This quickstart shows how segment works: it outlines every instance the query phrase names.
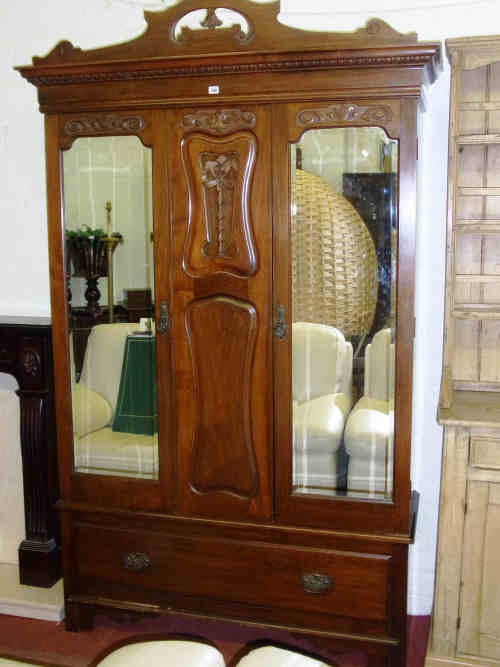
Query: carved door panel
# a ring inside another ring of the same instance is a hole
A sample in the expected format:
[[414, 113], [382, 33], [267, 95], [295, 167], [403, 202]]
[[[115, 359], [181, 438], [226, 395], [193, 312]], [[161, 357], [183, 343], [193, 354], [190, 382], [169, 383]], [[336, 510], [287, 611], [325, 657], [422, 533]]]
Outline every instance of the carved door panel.
[[172, 333], [174, 344], [177, 418], [178, 506], [181, 512], [239, 519], [247, 518], [266, 519], [271, 513], [271, 407], [270, 305], [271, 281], [270, 140], [270, 121], [267, 109], [245, 107], [229, 109], [186, 109], [170, 112], [170, 189], [172, 193], [174, 266], [173, 271]]

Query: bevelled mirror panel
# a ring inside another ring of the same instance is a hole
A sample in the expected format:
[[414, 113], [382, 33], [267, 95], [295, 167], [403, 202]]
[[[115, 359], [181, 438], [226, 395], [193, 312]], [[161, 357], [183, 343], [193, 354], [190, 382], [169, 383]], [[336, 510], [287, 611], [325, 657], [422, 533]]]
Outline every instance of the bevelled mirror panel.
[[74, 449], [74, 469], [81, 473], [158, 479], [157, 395], [155, 350], [152, 212], [152, 149], [146, 148], [136, 136], [78, 138], [63, 154], [65, 250], [70, 343]]
[[395, 312], [396, 283], [398, 143], [377, 126], [306, 130], [299, 142], [290, 146], [292, 271], [292, 370], [293, 430], [293, 491], [297, 494], [315, 494], [386, 501], [393, 500]]

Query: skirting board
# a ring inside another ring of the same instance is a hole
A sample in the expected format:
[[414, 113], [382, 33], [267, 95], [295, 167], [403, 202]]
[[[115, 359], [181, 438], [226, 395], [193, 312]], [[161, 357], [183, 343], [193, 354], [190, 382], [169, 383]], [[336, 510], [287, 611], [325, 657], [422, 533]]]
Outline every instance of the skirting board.
[[23, 617], [55, 622], [60, 622], [64, 617], [64, 605], [62, 580], [58, 581], [51, 589], [19, 585], [19, 574], [17, 565], [0, 563], [0, 614]]

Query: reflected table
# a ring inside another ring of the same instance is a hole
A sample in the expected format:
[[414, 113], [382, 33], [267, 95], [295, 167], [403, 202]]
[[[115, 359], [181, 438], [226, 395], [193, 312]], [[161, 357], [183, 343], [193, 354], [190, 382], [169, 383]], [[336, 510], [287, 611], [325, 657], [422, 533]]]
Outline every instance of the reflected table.
[[157, 431], [157, 399], [155, 345], [155, 335], [131, 334], [126, 338], [119, 390], [115, 414], [112, 427], [113, 431], [152, 435]]

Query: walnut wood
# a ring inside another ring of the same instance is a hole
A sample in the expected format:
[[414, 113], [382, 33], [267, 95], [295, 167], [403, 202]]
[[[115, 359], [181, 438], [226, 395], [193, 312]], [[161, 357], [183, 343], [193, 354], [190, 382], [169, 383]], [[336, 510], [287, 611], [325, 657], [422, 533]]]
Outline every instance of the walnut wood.
[[[187, 54], [191, 56], [216, 53], [218, 49], [276, 52], [296, 49], [299, 44], [302, 51], [322, 48], [335, 49], [348, 47], [352, 49], [360, 45], [364, 48], [392, 44], [417, 44], [416, 33], [400, 34], [380, 19], [373, 19], [364, 27], [353, 32], [341, 33], [308, 32], [283, 25], [277, 19], [280, 8], [280, 2], [269, 3], [261, 5], [244, 0], [232, 0], [228, 7], [244, 16], [250, 24], [251, 39], [242, 37], [239, 30], [232, 28], [215, 31], [196, 31], [184, 29], [181, 38], [176, 38], [174, 33], [179, 20], [191, 11], [199, 9], [199, 0], [186, 0], [161, 12], [144, 12], [147, 28], [138, 38], [130, 42], [85, 52], [67, 42], [60, 42], [45, 58], [33, 57], [34, 66], [115, 61], [131, 59], [131, 54], [138, 58], [146, 59]], [[217, 0], [204, 0], [204, 8], [216, 8], [221, 6]]]
[[[131, 42], [86, 52], [64, 42], [19, 72], [37, 87], [40, 108], [46, 115], [47, 175], [52, 308], [57, 344], [54, 348], [61, 492], [60, 510], [68, 629], [88, 628], [95, 612], [187, 613], [286, 629], [331, 647], [366, 650], [371, 664], [404, 665], [405, 649], [407, 552], [414, 518], [409, 502], [416, 134], [417, 105], [423, 83], [434, 79], [440, 62], [440, 45], [418, 43], [415, 35], [401, 35], [376, 19], [354, 33], [313, 33], [282, 26], [275, 20], [280, 5], [234, 0], [229, 6], [245, 16], [249, 27], [218, 28], [215, 12], [208, 11], [201, 31], [175, 30], [182, 16], [199, 6], [195, 0], [187, 0], [162, 12], [146, 12], [147, 31]], [[385, 504], [291, 493], [292, 450], [289, 147], [308, 128], [380, 126], [399, 142], [399, 258], [396, 356], [396, 444], [394, 502]], [[60, 165], [60, 155], [78, 136], [109, 136], [132, 133], [153, 149], [153, 208], [156, 318], [164, 307], [171, 315], [166, 332], [157, 338], [160, 481], [74, 473]], [[123, 567], [124, 555], [140, 553], [145, 567], [136, 571]], [[327, 582], [322, 592], [312, 593], [310, 583]], [[283, 337], [272, 335], [281, 316]], [[205, 0], [204, 7], [214, 10], [217, 0]]]
[[253, 227], [249, 207], [257, 147], [257, 141], [252, 133], [231, 131], [235, 124], [231, 123], [226, 130], [232, 133], [227, 136], [216, 138], [199, 133], [190, 133], [182, 141], [181, 147], [183, 164], [188, 183], [189, 213], [184, 251], [182, 258], [184, 270], [192, 277], [198, 279], [223, 273], [248, 278], [258, 270], [258, 257], [253, 236]]
[[[238, 253], [233, 257], [211, 257], [202, 252], [205, 225], [201, 189], [193, 186], [195, 178], [201, 183], [201, 173], [197, 169], [192, 175], [186, 167], [184, 147], [188, 140], [198, 141], [198, 133], [186, 133], [184, 116], [196, 113], [196, 108], [171, 112], [170, 127], [176, 146], [169, 154], [170, 189], [178, 194], [173, 201], [174, 255], [184, 261], [174, 263], [173, 342], [178, 413], [177, 456], [179, 467], [178, 482], [179, 486], [178, 507], [184, 512], [243, 519], [249, 516], [261, 519], [270, 518], [271, 485], [270, 399], [271, 367], [269, 360], [269, 320], [270, 260], [271, 256], [269, 190], [266, 173], [269, 164], [270, 126], [266, 108], [245, 107], [234, 111], [255, 116], [252, 138], [254, 156], [245, 169], [247, 173], [254, 160], [253, 178], [245, 175], [235, 193], [232, 227]], [[246, 133], [230, 126], [223, 136], [203, 135], [203, 151], [215, 155], [226, 154], [229, 148], [244, 152], [250, 144]], [[208, 318], [211, 304], [218, 306], [213, 315], [220, 325], [200, 328], [193, 347], [192, 315], [202, 303]], [[249, 314], [255, 342], [237, 343], [235, 325], [246, 336], [234, 316], [223, 313], [238, 310]], [[201, 494], [193, 482], [193, 473], [197, 470], [198, 479], [210, 480], [211, 489]], [[232, 451], [234, 438], [240, 443], [241, 429], [247, 434], [242, 456]], [[201, 405], [196, 399], [199, 374], [205, 378]], [[231, 478], [247, 491], [235, 494], [227, 485]], [[212, 421], [213, 435], [207, 430], [200, 441], [200, 425]], [[196, 460], [201, 448], [205, 452], [203, 476]], [[220, 387], [209, 390], [209, 382], [220, 383], [228, 394], [223, 400]], [[240, 211], [245, 208], [254, 212], [246, 221]], [[255, 470], [256, 480], [250, 481], [248, 463]], [[237, 346], [244, 355], [245, 361], [241, 369]], [[223, 285], [226, 301], [219, 301], [219, 290]], [[242, 407], [230, 407], [235, 395]], [[220, 489], [213, 485], [216, 479], [225, 480]], [[215, 448], [212, 457], [208, 455], [210, 441]], [[244, 420], [233, 419], [239, 412]], [[194, 257], [187, 263], [186, 255]], [[200, 422], [200, 408], [204, 416]], [[243, 288], [246, 296], [241, 301]]]
[[17, 392], [20, 402], [20, 431], [26, 536], [19, 546], [19, 575], [21, 584], [44, 587], [50, 587], [61, 577], [59, 529], [54, 505], [59, 495], [57, 465], [55, 411], [53, 387], [52, 350], [52, 329], [49, 322], [37, 323], [35, 317], [29, 322], [21, 318], [17, 321], [13, 318], [0, 319], [0, 371], [14, 375], [19, 385]]
[[[194, 426], [194, 438], [190, 484], [199, 493], [216, 492], [227, 492], [247, 498], [254, 497], [258, 491], [258, 484], [251, 419], [251, 379], [257, 329], [257, 314], [253, 306], [247, 302], [221, 296], [214, 296], [190, 302], [186, 310], [186, 333], [191, 353], [194, 399], [197, 410]], [[223, 345], [214, 345], [214, 341], [222, 341]], [[236, 390], [240, 396], [235, 400]]]

